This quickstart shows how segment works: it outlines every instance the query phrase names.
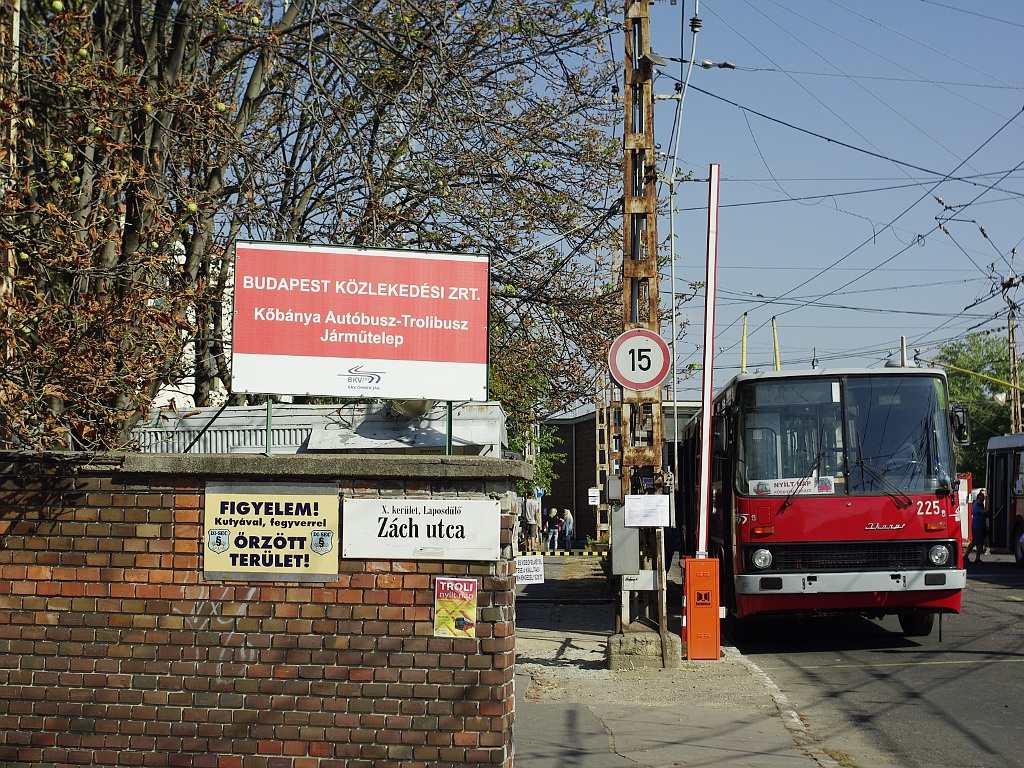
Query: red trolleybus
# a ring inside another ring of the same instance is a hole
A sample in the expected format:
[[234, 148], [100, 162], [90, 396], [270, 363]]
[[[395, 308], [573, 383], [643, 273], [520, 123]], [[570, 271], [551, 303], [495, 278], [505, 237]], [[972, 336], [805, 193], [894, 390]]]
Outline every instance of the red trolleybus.
[[[952, 444], [970, 439], [965, 408], [950, 408], [945, 373], [928, 368], [885, 368], [741, 373], [715, 397], [714, 409], [708, 556], [720, 559], [721, 600], [738, 620], [760, 614], [852, 612], [872, 617], [896, 614], [904, 634], [917, 636], [930, 634], [936, 613], [959, 613], [965, 580]], [[699, 475], [700, 413], [685, 428], [682, 443], [682, 514], [688, 554], [694, 554]]]

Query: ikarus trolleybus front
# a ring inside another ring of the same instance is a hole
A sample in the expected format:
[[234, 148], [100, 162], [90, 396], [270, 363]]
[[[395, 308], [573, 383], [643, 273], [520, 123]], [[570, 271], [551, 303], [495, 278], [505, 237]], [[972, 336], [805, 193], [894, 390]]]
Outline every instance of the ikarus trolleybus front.
[[[731, 380], [715, 398], [708, 555], [720, 558], [722, 602], [740, 619], [759, 614], [854, 612], [874, 617], [896, 613], [906, 635], [928, 635], [939, 612], [959, 613], [965, 582], [953, 456], [954, 434], [966, 439], [966, 412], [950, 407], [945, 374], [937, 369], [897, 368], [744, 373]], [[696, 527], [695, 462], [690, 462], [683, 503], [687, 531]], [[700, 414], [688, 426], [684, 436], [685, 456], [698, 456]]]

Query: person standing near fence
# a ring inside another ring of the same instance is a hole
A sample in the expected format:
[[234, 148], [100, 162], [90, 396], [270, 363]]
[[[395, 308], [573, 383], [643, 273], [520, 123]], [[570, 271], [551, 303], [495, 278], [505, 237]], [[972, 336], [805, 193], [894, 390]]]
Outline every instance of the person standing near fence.
[[561, 518], [562, 533], [564, 542], [564, 546], [566, 550], [572, 550], [573, 546], [574, 524], [574, 519], [571, 510], [564, 508]]
[[546, 538], [546, 551], [552, 551], [557, 550], [560, 528], [557, 509], [553, 507], [548, 510], [544, 523]]
[[539, 536], [541, 521], [541, 502], [534, 491], [530, 493], [525, 503], [527, 526], [527, 547], [531, 550], [535, 550], [539, 549]]

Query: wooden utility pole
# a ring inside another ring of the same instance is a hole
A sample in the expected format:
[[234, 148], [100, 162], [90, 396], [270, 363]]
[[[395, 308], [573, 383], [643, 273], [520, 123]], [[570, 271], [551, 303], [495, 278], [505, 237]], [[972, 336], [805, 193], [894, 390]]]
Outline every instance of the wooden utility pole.
[[1022, 414], [1022, 407], [1016, 338], [1016, 313], [1017, 305], [1010, 295], [1011, 290], [1021, 285], [1024, 279], [1014, 274], [1012, 268], [1012, 261], [1016, 254], [1016, 248], [1011, 253], [1011, 269], [1009, 274], [1001, 280], [1001, 291], [1008, 308], [1008, 338], [1009, 380], [1010, 386], [1009, 397], [1011, 424], [1011, 434], [1020, 434], [1024, 429]]
[[1017, 357], [1017, 347], [1015, 335], [1016, 323], [1014, 306], [1011, 305], [1008, 315], [1008, 335], [1010, 379], [1011, 386], [1009, 394], [1011, 413], [1011, 434], [1018, 434], [1022, 432], [1021, 397], [1018, 362]]

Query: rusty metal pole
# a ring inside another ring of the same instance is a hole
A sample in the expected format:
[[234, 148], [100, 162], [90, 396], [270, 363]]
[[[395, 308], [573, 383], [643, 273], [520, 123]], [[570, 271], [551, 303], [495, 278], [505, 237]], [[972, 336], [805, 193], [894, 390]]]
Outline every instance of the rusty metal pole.
[[[642, 327], [660, 335], [659, 277], [657, 253], [657, 168], [654, 137], [654, 104], [652, 68], [656, 60], [650, 49], [650, 19], [649, 0], [625, 0], [624, 174], [622, 287], [623, 331]], [[652, 478], [654, 492], [662, 492], [663, 434], [662, 392], [660, 386], [644, 391], [621, 389], [621, 449], [623, 494], [643, 492], [643, 478]], [[648, 534], [642, 539], [641, 562], [653, 563], [658, 569], [658, 606], [664, 606], [665, 578], [660, 536]], [[667, 649], [667, 625], [664, 607], [658, 609], [663, 649]]]

